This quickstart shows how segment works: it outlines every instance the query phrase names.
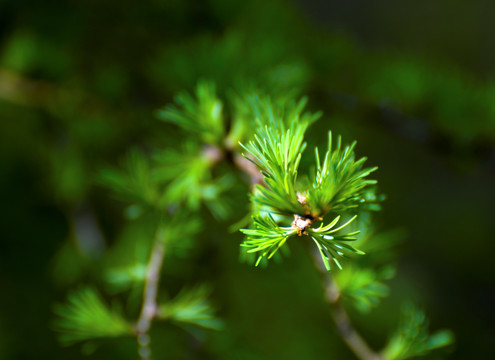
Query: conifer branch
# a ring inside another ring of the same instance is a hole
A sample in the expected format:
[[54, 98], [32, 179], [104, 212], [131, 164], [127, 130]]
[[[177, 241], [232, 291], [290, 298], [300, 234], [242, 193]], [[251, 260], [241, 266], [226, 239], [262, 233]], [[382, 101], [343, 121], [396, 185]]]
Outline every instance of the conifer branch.
[[138, 337], [139, 353], [142, 360], [151, 360], [150, 341], [148, 333], [153, 319], [157, 314], [158, 305], [156, 300], [161, 268], [162, 267], [165, 251], [165, 245], [160, 241], [155, 239], [155, 243], [152, 249], [149, 262], [147, 266], [147, 271], [143, 296], [143, 301], [140, 316], [136, 325], [136, 332]]
[[327, 270], [320, 255], [317, 251], [312, 251], [313, 258], [318, 269], [324, 278], [325, 294], [325, 298], [331, 309], [331, 314], [340, 335], [342, 339], [353, 353], [361, 360], [384, 360], [382, 356], [374, 351], [370, 347], [353, 326], [347, 313], [340, 303], [341, 295], [340, 290], [330, 274]]

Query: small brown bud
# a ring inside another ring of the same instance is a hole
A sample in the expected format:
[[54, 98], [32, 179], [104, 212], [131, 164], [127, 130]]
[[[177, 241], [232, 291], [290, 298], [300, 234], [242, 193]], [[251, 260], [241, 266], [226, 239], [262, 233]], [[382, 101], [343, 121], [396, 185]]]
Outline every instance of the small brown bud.
[[313, 219], [312, 217], [302, 217], [299, 215], [295, 214], [294, 216], [294, 220], [291, 225], [292, 225], [292, 227], [296, 229], [299, 236], [302, 236], [303, 234], [307, 234], [306, 231], [312, 224], [314, 220]]

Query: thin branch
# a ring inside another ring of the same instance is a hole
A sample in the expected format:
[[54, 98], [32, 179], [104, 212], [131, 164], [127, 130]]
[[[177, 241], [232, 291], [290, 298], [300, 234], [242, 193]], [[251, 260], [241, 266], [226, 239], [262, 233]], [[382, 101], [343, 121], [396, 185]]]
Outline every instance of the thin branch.
[[207, 159], [212, 167], [213, 166], [223, 160], [226, 160], [235, 166], [240, 171], [248, 176], [252, 186], [264, 183], [264, 177], [257, 166], [235, 150], [232, 146], [228, 146], [221, 148], [215, 145], [208, 144], [203, 147], [201, 156]]
[[108, 110], [106, 105], [96, 98], [78, 89], [56, 84], [41, 80], [35, 80], [15, 72], [6, 68], [0, 67], [0, 99], [18, 105], [34, 108], [41, 108], [57, 114], [64, 110], [63, 105], [70, 99], [72, 106], [78, 111], [85, 113], [96, 108], [101, 111]]
[[29, 79], [5, 68], [0, 68], [0, 99], [21, 105], [35, 107], [41, 107], [46, 106], [47, 103], [58, 96], [59, 90], [53, 85], [49, 83], [41, 81]]
[[207, 159], [210, 165], [212, 166], [218, 163], [224, 159], [224, 151], [220, 148], [214, 145], [208, 144], [203, 147], [201, 154], [202, 157]]
[[331, 309], [331, 314], [340, 335], [351, 351], [361, 360], [383, 360], [382, 356], [374, 351], [369, 346], [353, 326], [347, 313], [340, 303], [341, 295], [340, 290], [328, 271], [327, 271], [319, 254], [317, 251], [312, 251], [313, 258], [318, 269], [323, 275], [325, 283], [325, 298]]
[[257, 184], [264, 184], [264, 178], [258, 167], [253, 163], [238, 153], [234, 152], [232, 156], [233, 163], [236, 167], [247, 175], [248, 175], [251, 181], [251, 185], [253, 186]]
[[142, 360], [150, 360], [151, 358], [149, 331], [153, 319], [156, 315], [158, 306], [156, 300], [160, 276], [160, 273], [163, 262], [165, 252], [165, 248], [162, 242], [156, 239], [153, 247], [147, 267], [147, 271], [143, 296], [143, 301], [140, 316], [137, 322], [136, 331], [138, 337], [139, 353]]

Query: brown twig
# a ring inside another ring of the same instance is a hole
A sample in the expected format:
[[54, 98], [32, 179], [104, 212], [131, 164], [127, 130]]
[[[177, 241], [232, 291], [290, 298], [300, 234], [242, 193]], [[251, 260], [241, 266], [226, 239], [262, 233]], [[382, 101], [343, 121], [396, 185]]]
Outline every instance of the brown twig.
[[163, 262], [165, 252], [165, 248], [162, 242], [155, 240], [155, 243], [151, 252], [150, 259], [148, 263], [143, 296], [143, 301], [140, 316], [136, 325], [136, 332], [138, 337], [139, 353], [142, 360], [150, 360], [151, 358], [149, 331], [153, 319], [156, 315], [158, 306], [156, 300], [160, 276], [160, 272]]
[[223, 160], [226, 160], [234, 165], [240, 171], [248, 176], [252, 186], [264, 183], [264, 178], [257, 166], [235, 150], [231, 145], [221, 148], [215, 145], [208, 144], [203, 147], [201, 156], [207, 159], [211, 167]]
[[331, 314], [340, 335], [351, 351], [361, 360], [383, 360], [382, 356], [374, 351], [369, 346], [353, 326], [347, 313], [340, 303], [341, 295], [340, 290], [330, 274], [326, 269], [322, 261], [321, 257], [317, 251], [313, 251], [312, 254], [316, 265], [318, 269], [322, 274], [324, 278], [325, 294], [325, 298], [331, 309]]
[[258, 167], [246, 158], [238, 153], [234, 152], [232, 157], [234, 165], [240, 170], [250, 177], [252, 187], [257, 184], [264, 184], [264, 178], [260, 171]]
[[0, 67], [0, 99], [19, 105], [34, 108], [41, 108], [57, 114], [63, 112], [64, 106], [70, 99], [71, 106], [84, 113], [96, 108], [102, 110], [107, 109], [107, 106], [98, 99], [89, 94], [77, 89], [40, 80], [35, 80], [5, 68]]
[[34, 107], [42, 107], [50, 100], [58, 96], [59, 91], [54, 85], [41, 81], [29, 79], [5, 68], [0, 68], [0, 98], [16, 104]]

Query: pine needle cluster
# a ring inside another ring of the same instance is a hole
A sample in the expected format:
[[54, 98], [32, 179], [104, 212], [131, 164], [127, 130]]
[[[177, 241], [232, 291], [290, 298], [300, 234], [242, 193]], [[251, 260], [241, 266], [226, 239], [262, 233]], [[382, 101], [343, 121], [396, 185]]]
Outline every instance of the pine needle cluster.
[[[261, 101], [254, 97], [258, 128], [252, 140], [242, 146], [246, 152], [245, 156], [259, 168], [264, 178], [264, 184], [258, 184], [252, 196], [255, 212], [253, 216], [253, 228], [240, 230], [248, 236], [243, 245], [249, 253], [258, 253], [257, 265], [264, 258], [271, 259], [290, 237], [301, 236], [309, 237], [316, 244], [326, 268], [330, 270], [333, 264], [342, 269], [338, 258], [348, 253], [363, 254], [349, 244], [356, 239], [357, 231], [345, 231], [357, 215], [341, 223], [341, 219], [364, 209], [378, 209], [378, 197], [373, 186], [377, 183], [367, 177], [378, 168], [369, 168], [364, 166], [366, 158], [356, 159], [354, 151], [356, 143], [344, 147], [339, 136], [336, 147], [332, 147], [332, 134], [329, 132], [329, 144], [322, 163], [317, 149], [315, 149], [316, 163], [309, 186], [305, 186], [298, 178], [298, 172], [301, 161], [302, 154], [306, 147], [304, 136], [308, 126], [321, 115], [304, 112], [305, 100], [285, 106], [273, 103], [268, 99]], [[285, 222], [289, 227], [280, 227], [274, 219], [275, 214], [280, 222]]]

